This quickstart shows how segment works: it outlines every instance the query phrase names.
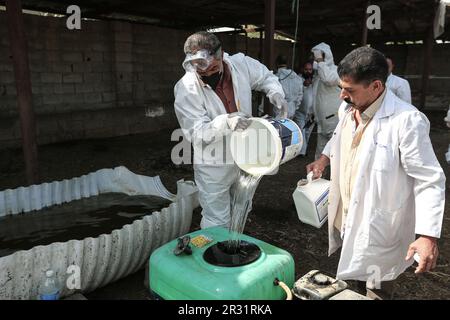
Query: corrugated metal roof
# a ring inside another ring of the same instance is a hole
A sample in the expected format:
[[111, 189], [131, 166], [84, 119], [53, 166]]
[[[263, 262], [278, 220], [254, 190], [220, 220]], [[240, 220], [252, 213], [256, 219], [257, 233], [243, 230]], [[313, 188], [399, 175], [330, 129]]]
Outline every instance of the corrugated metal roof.
[[[264, 24], [264, 0], [196, 1], [178, 1], [174, 0], [158, 1], [133, 1], [131, 6], [129, 0], [80, 0], [76, 1], [68, 0], [22, 0], [24, 8], [65, 14], [68, 6], [74, 4], [80, 5], [82, 16], [100, 19], [114, 19], [125, 20], [187, 30], [194, 30], [225, 26], [234, 27], [239, 27], [243, 25], [253, 25], [260, 26]], [[360, 40], [363, 19], [366, 14], [368, 0], [349, 0], [345, 1], [325, 0], [321, 1], [307, 0], [301, 0], [299, 7], [299, 30], [306, 39], [325, 41], [344, 39], [348, 42]], [[427, 28], [431, 25], [435, 6], [439, 0], [380, 0], [371, 2], [381, 8], [382, 29], [369, 31], [369, 38], [388, 40], [419, 40], [425, 37]], [[292, 0], [276, 0], [275, 29], [290, 35], [294, 34], [296, 19], [296, 14], [292, 10]], [[442, 36], [448, 38], [449, 32]]]

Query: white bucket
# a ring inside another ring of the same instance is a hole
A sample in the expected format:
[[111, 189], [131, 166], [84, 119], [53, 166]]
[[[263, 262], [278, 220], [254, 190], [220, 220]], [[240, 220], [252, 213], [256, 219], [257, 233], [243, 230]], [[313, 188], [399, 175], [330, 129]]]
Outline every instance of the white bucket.
[[274, 174], [277, 172], [277, 168], [282, 164], [294, 158], [299, 154], [303, 144], [303, 137], [300, 129], [295, 122], [289, 119], [282, 119], [278, 120], [270, 118], [251, 118], [252, 122], [246, 130], [233, 132], [230, 143], [232, 157], [236, 164], [244, 171], [255, 176], [259, 175]]
[[293, 198], [299, 219], [304, 223], [311, 225], [319, 229], [324, 224], [327, 219], [328, 211], [328, 204], [329, 182], [328, 180], [320, 178], [312, 181], [312, 171], [308, 175], [307, 179], [300, 180], [296, 189], [293, 194]]

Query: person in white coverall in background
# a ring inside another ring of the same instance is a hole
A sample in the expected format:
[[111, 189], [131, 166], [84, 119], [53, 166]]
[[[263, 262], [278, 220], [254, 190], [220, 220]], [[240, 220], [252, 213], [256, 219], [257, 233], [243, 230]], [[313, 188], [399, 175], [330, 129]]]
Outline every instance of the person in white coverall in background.
[[337, 73], [337, 67], [334, 63], [333, 56], [329, 45], [325, 43], [320, 43], [311, 49], [314, 59], [313, 67], [317, 72], [317, 76], [315, 76], [313, 84], [315, 92], [313, 108], [314, 108], [315, 120], [317, 123], [317, 131], [318, 133], [315, 159], [319, 158], [323, 149], [331, 137], [334, 130], [338, 122], [338, 109], [342, 101], [339, 98], [340, 91], [339, 86], [339, 77]]
[[313, 104], [315, 92], [314, 90], [313, 81], [314, 72], [313, 71], [313, 62], [306, 62], [303, 67], [301, 75], [301, 79], [303, 88], [303, 94], [302, 101], [294, 116], [294, 120], [300, 128], [302, 132], [303, 136], [303, 144], [300, 153], [301, 156], [305, 156], [306, 154], [309, 139], [313, 129], [315, 125]]
[[285, 94], [285, 98], [288, 104], [288, 109], [287, 118], [293, 119], [296, 111], [299, 107], [301, 103], [303, 95], [303, 86], [301, 78], [292, 70], [287, 68], [287, 59], [284, 55], [279, 55], [276, 60], [277, 71], [276, 74], [283, 88]]
[[409, 83], [407, 80], [393, 74], [394, 65], [393, 61], [391, 57], [387, 56], [386, 58], [387, 60], [389, 71], [389, 75], [386, 84], [387, 88], [391, 90], [395, 95], [404, 101], [411, 104], [411, 91]]
[[231, 56], [223, 52], [220, 41], [214, 34], [206, 32], [198, 32], [188, 37], [184, 45], [184, 51], [186, 57], [183, 63], [186, 73], [177, 83], [174, 88], [175, 100], [174, 106], [176, 115], [184, 135], [192, 144], [194, 148], [194, 177], [199, 190], [199, 202], [203, 209], [202, 213], [201, 228], [216, 226], [229, 227], [230, 220], [231, 188], [238, 175], [238, 167], [230, 158], [229, 137], [232, 130], [245, 130], [249, 124], [248, 117], [252, 116], [252, 90], [263, 91], [271, 102], [281, 110], [281, 114], [286, 116], [287, 106], [283, 90], [276, 76], [258, 61], [239, 53]]
[[393, 281], [414, 263], [414, 255], [419, 260], [416, 273], [427, 272], [435, 267], [438, 255], [437, 239], [441, 234], [445, 197], [445, 175], [436, 157], [429, 136], [430, 124], [426, 116], [413, 106], [394, 95], [385, 85], [388, 74], [388, 66], [383, 53], [368, 47], [361, 47], [350, 52], [340, 63], [338, 68], [343, 102], [339, 111], [340, 122], [320, 158], [307, 166], [307, 172], [313, 171], [313, 178], [318, 178], [329, 163], [331, 171], [328, 212], [329, 255], [342, 246], [337, 275], [339, 279], [358, 280], [365, 283], [367, 296], [378, 299], [391, 298], [394, 291]]

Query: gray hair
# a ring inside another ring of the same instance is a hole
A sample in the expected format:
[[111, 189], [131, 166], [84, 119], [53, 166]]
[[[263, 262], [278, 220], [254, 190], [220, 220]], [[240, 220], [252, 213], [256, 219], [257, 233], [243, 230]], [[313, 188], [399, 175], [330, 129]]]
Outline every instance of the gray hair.
[[204, 49], [209, 51], [213, 55], [217, 57], [221, 55], [221, 43], [215, 34], [204, 31], [200, 31], [193, 34], [186, 39], [184, 46], [184, 53], [186, 54], [190, 53], [194, 53], [199, 50]]

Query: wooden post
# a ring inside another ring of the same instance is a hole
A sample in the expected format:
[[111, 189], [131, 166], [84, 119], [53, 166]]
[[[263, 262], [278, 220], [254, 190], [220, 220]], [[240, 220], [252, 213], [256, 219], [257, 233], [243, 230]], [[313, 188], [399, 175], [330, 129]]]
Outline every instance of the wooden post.
[[248, 55], [248, 37], [247, 26], [246, 24], [244, 29], [245, 31], [245, 55]]
[[367, 10], [367, 9], [370, 5], [370, 1], [367, 1], [366, 6], [365, 4], [363, 19], [362, 31], [361, 46], [366, 46], [367, 44], [368, 33], [367, 22], [368, 17]]
[[428, 87], [429, 77], [431, 69], [432, 53], [433, 47], [434, 41], [435, 43], [433, 32], [433, 26], [431, 25], [427, 31], [426, 39], [424, 44], [423, 63], [423, 67], [421, 85], [421, 93], [419, 106], [419, 110], [424, 110], [426, 103], [426, 98]]
[[429, 76], [431, 71], [432, 56], [433, 48], [435, 42], [434, 35], [434, 31], [433, 29], [435, 17], [437, 13], [440, 0], [434, 0], [433, 13], [431, 16], [431, 20], [429, 21], [429, 25], [425, 36], [423, 56], [423, 65], [421, 85], [421, 93], [420, 100], [418, 108], [420, 110], [424, 110], [426, 103], [426, 97], [428, 89]]
[[306, 52], [306, 35], [304, 25], [303, 27], [301, 23], [299, 26], [299, 37], [298, 41], [299, 45], [298, 47], [299, 53], [298, 51], [299, 62], [299, 66], [298, 64], [299, 70], [297, 71], [301, 72], [304, 64], [305, 63], [307, 58], [306, 57], [305, 50]]
[[248, 46], [249, 48], [248, 41], [248, 34], [246, 30], [245, 32], [245, 55], [248, 55]]
[[[275, 0], [265, 0], [265, 28], [264, 51], [264, 62], [269, 70], [273, 70], [274, 66], [273, 67], [274, 61], [274, 41], [275, 19]], [[264, 112], [269, 115], [273, 114], [271, 105], [266, 98], [264, 104]]]
[[39, 182], [38, 167], [38, 155], [36, 137], [35, 121], [32, 103], [32, 95], [30, 73], [28, 59], [28, 51], [24, 28], [21, 0], [5, 0], [11, 51], [13, 59], [14, 70], [17, 93], [17, 98], [21, 127], [22, 142], [25, 161], [27, 184], [35, 184]]
[[263, 60], [263, 53], [264, 49], [263, 40], [263, 31], [261, 31], [263, 30], [259, 31], [259, 49], [258, 58], [261, 63]]
[[264, 62], [269, 69], [273, 70], [274, 56], [274, 41], [275, 19], [275, 0], [265, 0], [265, 28], [264, 51]]

